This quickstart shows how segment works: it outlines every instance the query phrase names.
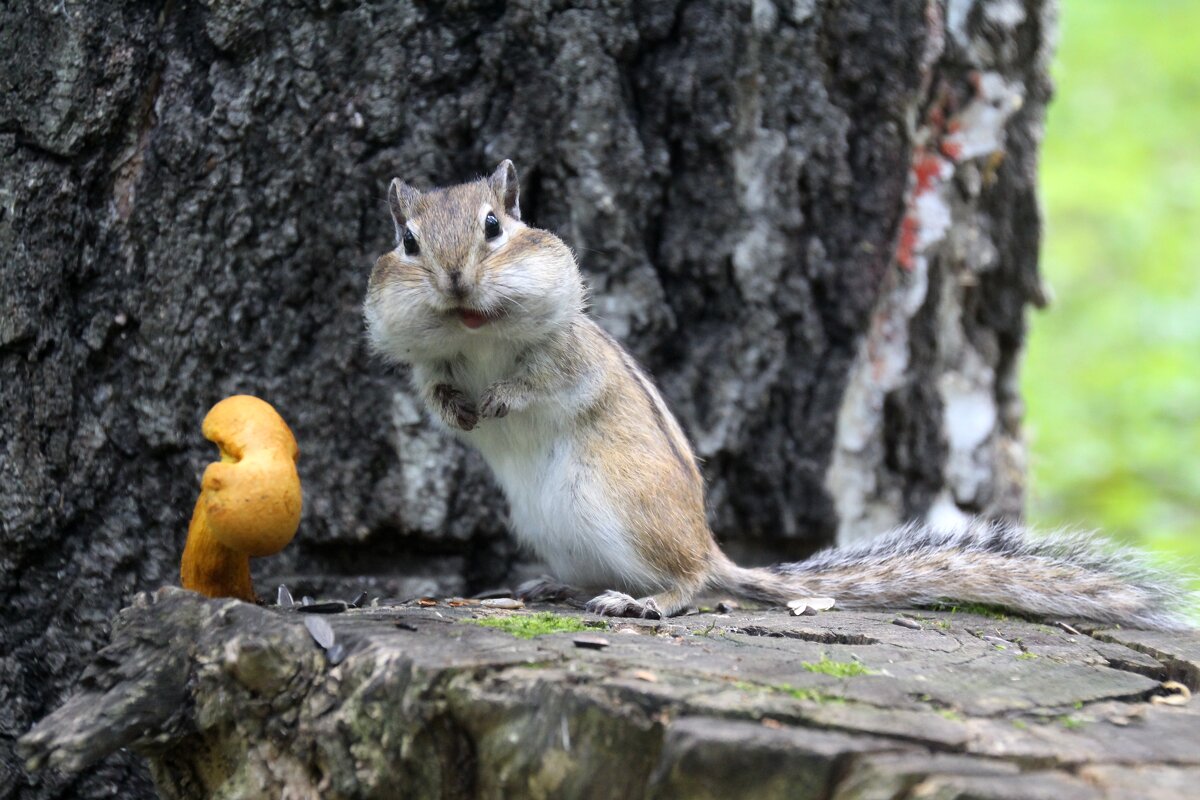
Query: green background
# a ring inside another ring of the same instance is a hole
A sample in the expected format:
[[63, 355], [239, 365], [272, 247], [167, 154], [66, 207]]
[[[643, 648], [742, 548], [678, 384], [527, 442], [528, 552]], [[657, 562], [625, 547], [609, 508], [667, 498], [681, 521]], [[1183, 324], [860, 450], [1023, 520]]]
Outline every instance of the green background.
[[1039, 527], [1099, 528], [1126, 542], [1143, 545], [1191, 575], [1193, 588], [1200, 586], [1200, 1], [1186, 0], [1062, 0], [1055, 96], [1049, 109], [1041, 168], [1046, 227], [1042, 271], [1055, 297], [1049, 309], [1031, 314], [1031, 334], [1023, 372], [1031, 457], [1030, 518]]

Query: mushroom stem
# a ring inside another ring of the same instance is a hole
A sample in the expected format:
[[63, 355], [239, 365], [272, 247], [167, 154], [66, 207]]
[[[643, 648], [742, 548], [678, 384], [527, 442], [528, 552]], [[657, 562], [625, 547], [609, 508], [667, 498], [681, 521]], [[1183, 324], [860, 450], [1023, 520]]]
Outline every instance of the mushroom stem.
[[257, 598], [253, 589], [248, 556], [228, 548], [215, 539], [209, 528], [204, 497], [197, 501], [189, 527], [187, 539], [181, 562], [181, 586], [211, 597], [233, 597], [249, 602], [256, 602]]

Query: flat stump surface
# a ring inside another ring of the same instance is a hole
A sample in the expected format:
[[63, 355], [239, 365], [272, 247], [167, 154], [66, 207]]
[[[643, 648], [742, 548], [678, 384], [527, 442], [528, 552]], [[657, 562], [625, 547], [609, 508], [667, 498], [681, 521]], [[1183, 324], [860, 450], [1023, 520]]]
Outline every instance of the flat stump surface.
[[76, 770], [125, 745], [147, 756], [164, 797], [399, 797], [996, 798], [1195, 797], [1200, 783], [1200, 702], [1189, 698], [1200, 677], [1200, 635], [1104, 630], [959, 611], [832, 611], [796, 618], [783, 609], [704, 612], [662, 621], [601, 619], [559, 604], [504, 611], [469, 601], [388, 602], [326, 615], [207, 599], [174, 588], [141, 597], [114, 622], [113, 640], [79, 681], [78, 694], [25, 737], [21, 747], [30, 763]]

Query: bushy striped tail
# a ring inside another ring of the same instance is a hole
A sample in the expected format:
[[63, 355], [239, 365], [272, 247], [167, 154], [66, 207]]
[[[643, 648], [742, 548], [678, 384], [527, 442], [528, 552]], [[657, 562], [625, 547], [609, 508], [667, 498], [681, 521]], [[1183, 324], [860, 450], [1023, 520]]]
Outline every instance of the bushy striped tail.
[[1018, 525], [975, 520], [960, 530], [942, 531], [914, 522], [863, 544], [822, 551], [806, 561], [759, 569], [740, 568], [728, 561], [717, 570], [713, 586], [747, 598], [776, 603], [799, 597], [829, 596], [843, 607], [886, 607], [925, 606], [948, 602], [987, 604], [1037, 616], [1071, 617], [1134, 627], [1174, 630], [1192, 627], [1184, 614], [1189, 597], [1176, 576], [1150, 566], [1145, 555], [1088, 534], [1031, 535]]

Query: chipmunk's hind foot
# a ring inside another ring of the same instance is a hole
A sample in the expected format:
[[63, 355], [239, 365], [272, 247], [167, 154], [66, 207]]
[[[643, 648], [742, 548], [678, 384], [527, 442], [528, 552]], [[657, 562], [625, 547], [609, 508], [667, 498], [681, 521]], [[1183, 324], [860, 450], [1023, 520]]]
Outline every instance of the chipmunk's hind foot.
[[661, 619], [663, 614], [656, 600], [652, 597], [637, 599], [625, 593], [609, 590], [594, 598], [585, 605], [588, 612], [604, 616], [641, 618], [648, 619]]

